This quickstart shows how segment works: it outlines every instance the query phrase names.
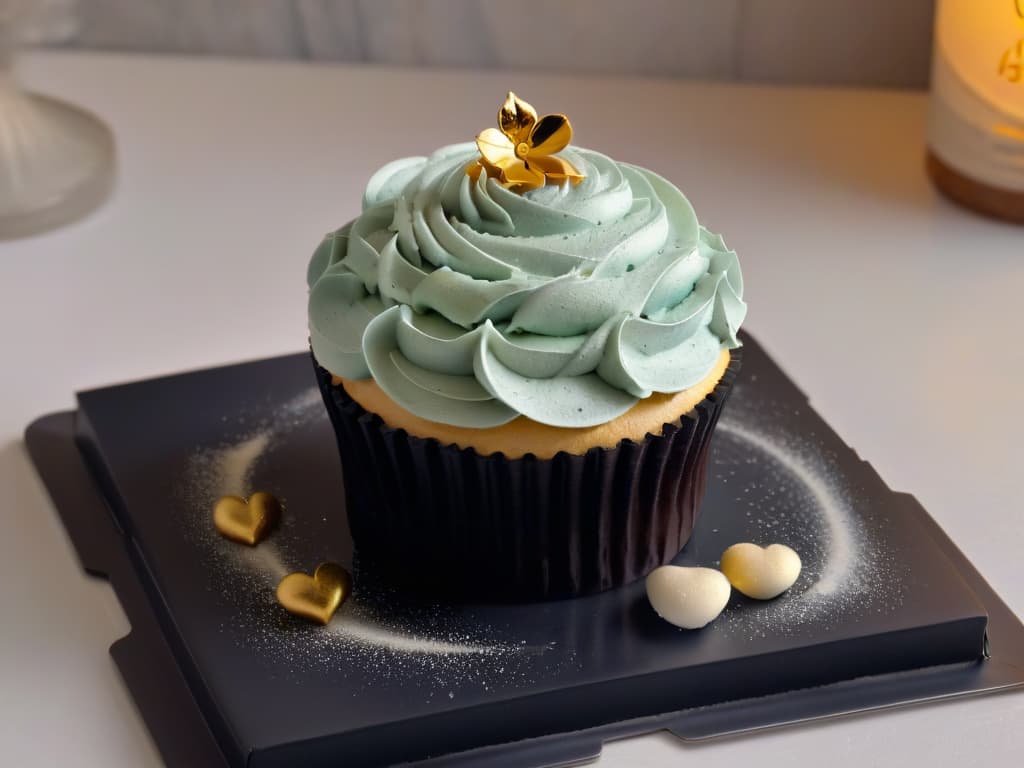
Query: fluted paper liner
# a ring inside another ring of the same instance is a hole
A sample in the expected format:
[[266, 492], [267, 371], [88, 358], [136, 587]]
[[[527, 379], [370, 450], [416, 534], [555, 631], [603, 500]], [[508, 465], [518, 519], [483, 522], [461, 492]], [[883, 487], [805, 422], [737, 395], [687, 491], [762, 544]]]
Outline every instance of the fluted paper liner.
[[630, 583], [675, 557], [692, 533], [706, 485], [706, 467], [710, 438], [740, 366], [740, 349], [735, 349], [728, 368], [714, 390], [689, 413], [640, 442], [624, 439], [615, 448], [591, 448], [584, 456], [562, 452], [547, 460], [532, 455], [511, 459], [409, 435], [405, 430], [392, 428], [350, 398], [343, 388], [331, 384], [331, 374], [314, 362], [321, 392], [337, 436], [343, 471], [347, 513], [360, 564], [389, 581], [444, 597], [495, 600], [543, 600], [592, 593]]

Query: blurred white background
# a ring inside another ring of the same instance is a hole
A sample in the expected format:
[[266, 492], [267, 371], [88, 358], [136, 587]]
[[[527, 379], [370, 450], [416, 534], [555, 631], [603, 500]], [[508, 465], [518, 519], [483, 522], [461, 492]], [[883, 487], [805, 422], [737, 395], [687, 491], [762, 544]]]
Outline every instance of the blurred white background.
[[933, 0], [581, 0], [251, 0], [43, 0], [52, 6], [77, 6], [77, 23], [62, 45], [92, 49], [369, 62], [390, 64], [559, 71], [798, 83], [904, 87], [927, 86], [932, 30]]

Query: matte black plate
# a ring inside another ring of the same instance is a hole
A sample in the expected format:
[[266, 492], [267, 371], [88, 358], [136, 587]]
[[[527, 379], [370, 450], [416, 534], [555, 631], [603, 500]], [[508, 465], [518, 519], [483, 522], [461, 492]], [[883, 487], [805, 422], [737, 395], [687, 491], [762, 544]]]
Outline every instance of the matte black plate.
[[[465, 765], [555, 765], [595, 756], [605, 739], [666, 728], [683, 738], [702, 738], [845, 713], [1024, 685], [1024, 628], [912, 497], [892, 492], [808, 406], [806, 399], [748, 335], [743, 369], [716, 436], [708, 493], [695, 535], [676, 563], [714, 566], [726, 546], [744, 540], [787, 543], [800, 553], [806, 567], [787, 595], [763, 604], [736, 596], [721, 617], [706, 629], [689, 633], [662, 622], [647, 604], [642, 583], [578, 600], [522, 605], [454, 605], [407, 597], [353, 563], [333, 438], [318, 396], [308, 355], [295, 355], [81, 393], [78, 412], [44, 416], [27, 431], [28, 447], [88, 572], [109, 576], [133, 627], [111, 650], [166, 760], [173, 765], [373, 765], [433, 758]], [[327, 559], [355, 568], [356, 592], [326, 629], [308, 625], [276, 606], [273, 587], [288, 571], [310, 571]], [[270, 539], [253, 549], [225, 541], [213, 529], [209, 512], [218, 495], [270, 490], [286, 503], [284, 523]]]

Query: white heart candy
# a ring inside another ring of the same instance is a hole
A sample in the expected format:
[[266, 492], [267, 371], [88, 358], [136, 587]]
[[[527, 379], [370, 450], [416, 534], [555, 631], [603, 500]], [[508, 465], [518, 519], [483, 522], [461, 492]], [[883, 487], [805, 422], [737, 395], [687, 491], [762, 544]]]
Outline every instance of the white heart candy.
[[695, 629], [703, 627], [719, 616], [729, 600], [732, 588], [724, 575], [715, 569], [696, 567], [662, 566], [649, 573], [646, 580], [647, 596], [654, 610], [665, 620], [677, 626], [688, 629]]
[[802, 566], [800, 556], [790, 547], [780, 544], [773, 544], [765, 548], [752, 543], [739, 543], [731, 546], [722, 555], [720, 564], [721, 570], [733, 587], [748, 597], [764, 600], [776, 597], [791, 587], [799, 576]]

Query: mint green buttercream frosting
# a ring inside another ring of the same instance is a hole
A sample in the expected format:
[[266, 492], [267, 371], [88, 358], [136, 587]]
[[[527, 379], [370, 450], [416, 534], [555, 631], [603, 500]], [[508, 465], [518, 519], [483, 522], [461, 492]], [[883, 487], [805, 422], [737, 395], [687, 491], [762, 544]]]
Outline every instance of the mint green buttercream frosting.
[[552, 184], [520, 194], [481, 173], [475, 182], [464, 170], [478, 155], [474, 144], [443, 147], [432, 156], [399, 160], [382, 167], [367, 184], [361, 216], [323, 239], [308, 268], [310, 339], [317, 362], [335, 374], [352, 379], [372, 377], [395, 402], [424, 419], [465, 427], [489, 428], [523, 415], [541, 423], [569, 427], [593, 426], [617, 417], [654, 392], [674, 393], [697, 384], [712, 371], [722, 348], [738, 347], [737, 332], [746, 312], [739, 262], [720, 237], [699, 226], [691, 205], [675, 186], [652, 172], [573, 147], [561, 154], [586, 176], [579, 184]]

